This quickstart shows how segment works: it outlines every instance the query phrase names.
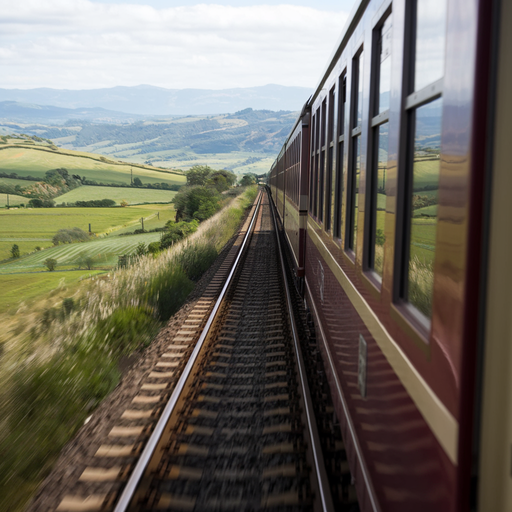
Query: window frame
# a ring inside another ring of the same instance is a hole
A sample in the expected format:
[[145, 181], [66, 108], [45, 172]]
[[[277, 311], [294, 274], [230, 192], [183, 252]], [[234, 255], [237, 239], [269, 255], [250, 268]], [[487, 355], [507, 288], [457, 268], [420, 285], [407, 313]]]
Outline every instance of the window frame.
[[408, 322], [412, 324], [424, 342], [428, 345], [431, 326], [431, 321], [408, 300], [408, 284], [410, 249], [413, 172], [414, 159], [415, 115], [418, 108], [443, 97], [443, 85], [444, 77], [433, 82], [419, 90], [414, 91], [414, 81], [416, 65], [417, 9], [417, 0], [406, 3], [402, 87], [401, 126], [399, 144], [399, 161], [404, 162], [398, 174], [397, 185], [397, 200], [395, 238], [395, 255], [393, 279], [393, 302]]
[[369, 113], [371, 113], [368, 129], [367, 167], [366, 180], [365, 212], [363, 252], [363, 271], [375, 287], [380, 291], [382, 287], [383, 276], [379, 275], [375, 270], [375, 250], [377, 203], [377, 187], [379, 152], [379, 138], [378, 134], [380, 126], [390, 121], [390, 107], [379, 114], [380, 89], [381, 47], [382, 30], [385, 23], [392, 15], [392, 4], [390, 3], [375, 23], [372, 30], [372, 52]]
[[333, 239], [341, 243], [343, 231], [343, 220], [344, 196], [344, 163], [345, 141], [345, 124], [347, 105], [347, 67], [346, 65], [337, 78], [338, 93], [337, 96], [337, 121], [335, 141], [335, 171], [333, 174], [333, 179], [335, 178], [334, 190], [333, 213]]
[[[345, 251], [354, 262], [356, 258], [357, 244], [357, 234], [354, 228], [354, 222], [356, 215], [354, 210], [356, 202], [356, 190], [357, 158], [356, 151], [357, 139], [361, 137], [360, 143], [362, 148], [362, 133], [364, 105], [364, 44], [361, 44], [353, 55], [351, 65], [351, 84], [349, 124], [349, 132], [348, 149], [349, 155], [347, 169], [346, 202], [345, 221], [345, 240], [344, 245]], [[359, 100], [359, 80], [362, 72], [363, 79], [363, 86], [362, 90], [363, 96], [361, 100], [361, 125], [357, 120]], [[360, 163], [362, 158], [362, 152], [360, 149], [359, 158]], [[361, 63], [361, 56], [363, 56], [363, 60]]]

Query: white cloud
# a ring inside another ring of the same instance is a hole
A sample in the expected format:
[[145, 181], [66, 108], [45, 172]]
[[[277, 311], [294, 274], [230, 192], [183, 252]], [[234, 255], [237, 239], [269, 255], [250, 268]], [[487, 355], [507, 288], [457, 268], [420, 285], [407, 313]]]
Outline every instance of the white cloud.
[[347, 13], [321, 11], [306, 7], [288, 5], [237, 7], [214, 5], [200, 5], [162, 9], [139, 5], [121, 5], [93, 3], [87, 0], [26, 0], [20, 3], [8, 2], [0, 12], [0, 88], [50, 87], [76, 89], [147, 83], [168, 88], [213, 88], [246, 87], [272, 83], [312, 87], [317, 83], [347, 18]]

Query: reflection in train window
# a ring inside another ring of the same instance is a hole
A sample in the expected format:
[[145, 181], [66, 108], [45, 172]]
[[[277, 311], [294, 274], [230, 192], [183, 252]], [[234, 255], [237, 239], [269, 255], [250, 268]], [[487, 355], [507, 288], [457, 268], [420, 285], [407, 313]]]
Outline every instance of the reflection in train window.
[[336, 171], [333, 175], [333, 184], [332, 188], [334, 197], [333, 206], [333, 237], [337, 239], [341, 239], [341, 234], [343, 219], [343, 159], [345, 123], [348, 108], [346, 108], [346, 71], [339, 77], [338, 86], [338, 131], [336, 157]]
[[367, 268], [375, 271], [379, 282], [383, 275], [384, 244], [385, 240], [384, 231], [386, 200], [386, 178], [388, 158], [389, 104], [391, 78], [391, 40], [392, 28], [391, 15], [389, 14], [375, 29], [373, 35], [377, 50], [373, 57], [377, 61], [372, 63], [372, 97], [374, 101], [372, 109], [374, 115], [371, 121], [372, 128], [371, 135], [371, 155], [367, 186], [369, 197], [368, 205], [369, 225], [368, 239], [365, 243], [368, 243], [368, 249], [365, 253]]
[[391, 40], [392, 31], [391, 16], [388, 16], [381, 28], [380, 32], [379, 43], [380, 62], [379, 79], [378, 104], [376, 113], [379, 114], [389, 109], [389, 102], [391, 86]]
[[354, 84], [355, 92], [354, 103], [355, 109], [354, 116], [354, 122], [353, 126], [358, 127], [362, 125], [363, 96], [363, 56], [364, 54], [362, 50], [358, 57], [354, 61], [353, 71], [354, 75]]
[[407, 295], [408, 301], [427, 317], [430, 318], [432, 310], [433, 275], [433, 266], [436, 248], [436, 239], [439, 175], [440, 167], [442, 97], [416, 109], [413, 115], [414, 137], [414, 157], [412, 172], [412, 190], [410, 214], [408, 277]]
[[446, 0], [417, 0], [416, 22], [415, 65], [414, 90], [417, 91], [423, 88], [429, 84], [443, 77], [444, 70], [445, 37], [447, 4]]
[[384, 230], [386, 202], [386, 178], [388, 159], [388, 135], [389, 123], [387, 122], [380, 125], [375, 131], [375, 136], [374, 143], [377, 151], [376, 160], [376, 171], [374, 174], [374, 184], [375, 193], [373, 197], [375, 202], [372, 208], [373, 221], [372, 223], [373, 227], [372, 231], [373, 241], [372, 240], [373, 250], [371, 256], [370, 267], [382, 278], [383, 272], [384, 244], [385, 240]]
[[351, 190], [352, 194], [351, 201], [350, 224], [350, 228], [348, 236], [348, 247], [354, 251], [356, 250], [357, 242], [358, 202], [361, 165], [361, 136], [353, 137], [353, 170]]
[[329, 93], [328, 118], [327, 120], [328, 124], [328, 131], [327, 136], [328, 142], [326, 176], [326, 207], [325, 230], [329, 232], [331, 228], [332, 214], [333, 182], [333, 157], [334, 119], [335, 88], [333, 87]]

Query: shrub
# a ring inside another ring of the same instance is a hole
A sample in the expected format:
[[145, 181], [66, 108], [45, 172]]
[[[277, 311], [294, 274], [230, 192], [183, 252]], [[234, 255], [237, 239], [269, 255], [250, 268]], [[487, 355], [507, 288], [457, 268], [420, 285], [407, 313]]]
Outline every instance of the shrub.
[[143, 242], [142, 242], [138, 244], [135, 251], [135, 254], [139, 257], [146, 255], [148, 251], [147, 252], [147, 247], [145, 243]]
[[52, 239], [53, 244], [56, 246], [60, 243], [71, 243], [85, 241], [89, 240], [89, 234], [77, 227], [70, 229], [62, 229], [57, 232]]
[[166, 224], [167, 232], [162, 236], [160, 244], [161, 249], [167, 248], [191, 234], [198, 230], [197, 229], [199, 224], [198, 220], [194, 220], [190, 222], [181, 221], [177, 223], [170, 221]]
[[20, 250], [18, 245], [14, 243], [10, 251], [13, 259], [21, 258], [20, 257]]
[[53, 207], [55, 206], [55, 202], [53, 200], [49, 199], [44, 199], [34, 198], [29, 200], [28, 205], [33, 208], [48, 208]]
[[114, 200], [110, 199], [103, 199], [99, 200], [79, 201], [75, 201], [75, 206], [78, 207], [110, 207], [115, 206], [116, 202]]
[[203, 242], [201, 243], [194, 243], [186, 246], [177, 257], [177, 262], [185, 272], [188, 277], [193, 281], [198, 281], [205, 271], [209, 269], [219, 254], [213, 244], [209, 242]]
[[111, 315], [97, 323], [90, 344], [98, 350], [106, 352], [110, 356], [118, 357], [121, 355], [126, 355], [131, 353], [138, 348], [148, 346], [160, 326], [153, 317], [151, 309], [141, 306], [127, 306], [115, 310]]
[[153, 254], [154, 254], [158, 253], [161, 249], [160, 242], [156, 241], [158, 242], [151, 242], [148, 246], [148, 253]]
[[187, 276], [180, 266], [172, 266], [160, 268], [158, 273], [148, 283], [144, 291], [144, 300], [155, 309], [160, 320], [166, 321], [179, 309], [194, 286], [192, 282]]
[[48, 268], [49, 271], [54, 271], [56, 267], [58, 262], [54, 259], [52, 258], [48, 258], [44, 261], [44, 265]]

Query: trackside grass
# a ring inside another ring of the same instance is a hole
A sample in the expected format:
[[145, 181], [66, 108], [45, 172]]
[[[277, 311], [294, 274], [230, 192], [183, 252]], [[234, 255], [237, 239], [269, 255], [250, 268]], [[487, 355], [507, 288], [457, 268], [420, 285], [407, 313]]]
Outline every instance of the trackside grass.
[[86, 418], [119, 381], [118, 363], [120, 358], [148, 345], [161, 326], [183, 303], [194, 286], [194, 282], [211, 263], [238, 226], [246, 208], [253, 202], [256, 192], [255, 187], [236, 199], [212, 218], [202, 223], [196, 233], [157, 256], [142, 256], [130, 267], [94, 277], [85, 281], [78, 292], [55, 301], [50, 296], [20, 318], [3, 316], [5, 328], [0, 335], [0, 454], [0, 510], [21, 511], [51, 467], [65, 443], [73, 436]]

